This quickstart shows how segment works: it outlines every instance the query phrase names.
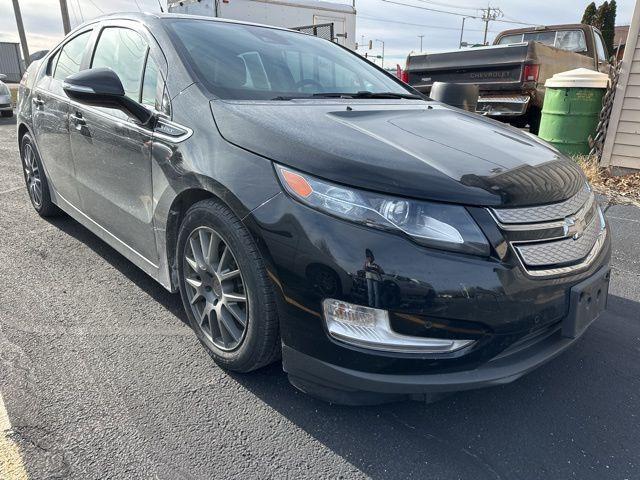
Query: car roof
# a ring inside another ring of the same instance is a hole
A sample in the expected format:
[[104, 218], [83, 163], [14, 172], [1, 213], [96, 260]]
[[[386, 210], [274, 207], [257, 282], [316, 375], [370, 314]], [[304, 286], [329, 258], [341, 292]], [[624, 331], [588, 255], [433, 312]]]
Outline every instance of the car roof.
[[121, 13], [113, 13], [94, 18], [90, 21], [85, 23], [86, 24], [109, 20], [136, 20], [147, 24], [151, 20], [180, 19], [208, 21], [229, 24], [247, 25], [254, 26], [305, 34], [296, 30], [258, 23], [215, 17], [194, 15], [171, 13], [143, 12], [125, 12]]
[[510, 35], [527, 33], [536, 32], [553, 31], [560, 30], [585, 30], [593, 27], [583, 24], [558, 24], [554, 25], [549, 25], [533, 26], [515, 29], [506, 30], [499, 33], [498, 36], [499, 37]]

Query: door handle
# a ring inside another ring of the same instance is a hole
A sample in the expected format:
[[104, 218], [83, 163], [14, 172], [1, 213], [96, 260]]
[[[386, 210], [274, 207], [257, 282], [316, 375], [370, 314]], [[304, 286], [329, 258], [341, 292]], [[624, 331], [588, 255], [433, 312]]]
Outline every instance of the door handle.
[[33, 103], [36, 108], [40, 108], [44, 106], [45, 102], [39, 97], [34, 97], [32, 100]]
[[78, 111], [76, 112], [70, 116], [71, 121], [75, 124], [77, 130], [81, 130], [83, 126], [87, 125], [86, 124], [86, 120], [83, 117], [82, 113]]

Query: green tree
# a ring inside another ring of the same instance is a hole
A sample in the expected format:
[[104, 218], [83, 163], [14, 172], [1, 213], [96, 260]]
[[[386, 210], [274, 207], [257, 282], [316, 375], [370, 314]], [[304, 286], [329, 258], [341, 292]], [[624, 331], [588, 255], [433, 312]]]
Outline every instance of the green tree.
[[600, 27], [609, 56], [614, 50], [615, 24], [616, 20], [617, 7], [616, 0], [611, 0], [609, 4], [606, 12], [604, 17], [604, 21], [601, 27]]
[[591, 2], [586, 8], [583, 15], [581, 22], [583, 24], [589, 25], [593, 25], [594, 20], [596, 15], [596, 11], [597, 11], [595, 2]]
[[594, 21], [591, 25], [592, 25], [601, 30], [605, 24], [609, 8], [609, 3], [606, 1], [600, 5], [597, 9], [596, 14]]

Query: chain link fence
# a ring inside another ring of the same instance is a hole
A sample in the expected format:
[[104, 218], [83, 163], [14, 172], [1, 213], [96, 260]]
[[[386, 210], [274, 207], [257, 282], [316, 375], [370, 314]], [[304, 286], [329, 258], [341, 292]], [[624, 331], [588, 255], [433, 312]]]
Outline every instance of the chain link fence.
[[291, 28], [294, 30], [300, 31], [300, 32], [316, 36], [331, 41], [335, 41], [334, 30], [334, 23], [327, 23], [325, 24], [320, 24], [307, 26], [295, 27]]

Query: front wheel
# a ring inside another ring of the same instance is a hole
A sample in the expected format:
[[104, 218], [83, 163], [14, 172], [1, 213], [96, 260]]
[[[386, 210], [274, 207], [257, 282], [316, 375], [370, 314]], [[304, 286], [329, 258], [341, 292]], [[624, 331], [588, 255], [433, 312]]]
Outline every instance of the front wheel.
[[264, 263], [252, 237], [240, 220], [222, 203], [212, 199], [198, 202], [187, 211], [179, 232], [177, 250], [177, 263], [182, 301], [191, 325], [200, 340], [212, 357], [221, 366], [232, 371], [247, 372], [265, 366], [278, 358], [280, 352], [279, 329], [274, 296]]

